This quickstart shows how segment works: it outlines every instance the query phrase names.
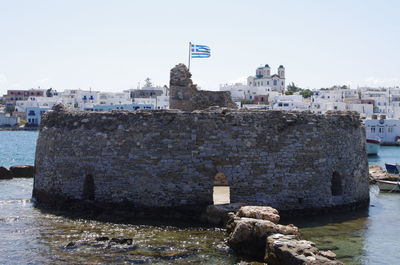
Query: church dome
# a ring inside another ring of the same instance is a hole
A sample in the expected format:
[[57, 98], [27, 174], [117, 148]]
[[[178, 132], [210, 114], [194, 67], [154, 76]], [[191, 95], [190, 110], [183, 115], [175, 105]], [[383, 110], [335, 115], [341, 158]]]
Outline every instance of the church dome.
[[268, 63], [267, 65], [266, 63], [265, 67], [269, 67]]

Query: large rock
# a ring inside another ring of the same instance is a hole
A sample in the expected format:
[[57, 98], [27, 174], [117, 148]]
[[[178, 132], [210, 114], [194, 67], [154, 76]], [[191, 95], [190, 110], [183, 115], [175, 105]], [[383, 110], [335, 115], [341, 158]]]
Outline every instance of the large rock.
[[0, 167], [0, 179], [10, 179], [12, 178], [12, 174], [11, 173], [8, 169], [4, 167]]
[[230, 213], [235, 213], [244, 205], [241, 203], [229, 203], [231, 204], [227, 204], [211, 205], [207, 206], [206, 211], [205, 220], [209, 223], [216, 225], [226, 225], [230, 219], [231, 218]]
[[258, 219], [267, 220], [272, 222], [276, 224], [279, 222], [280, 218], [278, 210], [268, 206], [243, 206], [245, 207], [241, 207], [237, 213], [238, 218], [239, 217], [245, 217]]
[[279, 225], [267, 220], [263, 220], [250, 218], [240, 218], [236, 217], [230, 224], [231, 228], [233, 228], [233, 232], [229, 236], [227, 243], [232, 249], [239, 254], [258, 259], [262, 259], [264, 256], [266, 245], [266, 238], [271, 235], [277, 233], [288, 235], [292, 235], [297, 238], [300, 234], [298, 228], [292, 225]]
[[309, 241], [304, 240], [300, 240], [294, 235], [273, 234], [267, 238], [265, 254], [265, 261], [270, 265], [301, 265], [305, 264], [309, 265], [311, 264], [342, 265], [343, 263], [335, 260], [336, 255], [332, 252], [329, 251], [325, 252], [320, 251], [316, 248], [314, 243]]
[[10, 172], [11, 172], [13, 177], [16, 178], [33, 178], [34, 174], [34, 166], [28, 165], [17, 165], [15, 166], [11, 166], [10, 168]]

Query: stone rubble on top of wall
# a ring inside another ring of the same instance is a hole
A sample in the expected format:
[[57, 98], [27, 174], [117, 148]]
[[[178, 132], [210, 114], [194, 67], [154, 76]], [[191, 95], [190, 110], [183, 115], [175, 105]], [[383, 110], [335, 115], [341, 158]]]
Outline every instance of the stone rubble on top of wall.
[[193, 85], [193, 83], [191, 79], [192, 75], [189, 70], [186, 66], [185, 64], [180, 63], [170, 70], [170, 86], [188, 87], [192, 85]]
[[179, 64], [170, 70], [170, 109], [178, 109], [188, 111], [203, 110], [213, 106], [224, 107], [235, 109], [237, 109], [237, 105], [232, 100], [230, 92], [226, 91], [212, 91], [198, 90], [196, 85], [193, 84], [189, 70], [184, 64]]

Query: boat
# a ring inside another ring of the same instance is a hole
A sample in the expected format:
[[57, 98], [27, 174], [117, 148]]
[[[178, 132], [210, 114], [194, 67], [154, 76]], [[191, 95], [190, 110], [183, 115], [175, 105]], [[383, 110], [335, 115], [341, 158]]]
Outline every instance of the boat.
[[398, 166], [400, 165], [395, 164], [391, 164], [385, 163], [385, 167], [387, 172], [393, 174], [399, 174]]
[[380, 148], [380, 141], [378, 140], [372, 139], [368, 139], [366, 140], [367, 144], [367, 154], [370, 155], [378, 155]]
[[396, 181], [380, 180], [376, 180], [376, 182], [380, 190], [381, 191], [396, 192], [400, 192], [400, 181]]

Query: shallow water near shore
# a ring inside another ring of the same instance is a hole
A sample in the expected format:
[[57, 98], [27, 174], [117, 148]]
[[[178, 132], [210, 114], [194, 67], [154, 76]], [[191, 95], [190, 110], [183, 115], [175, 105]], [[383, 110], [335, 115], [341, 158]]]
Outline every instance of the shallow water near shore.
[[[80, 219], [72, 219], [57, 215], [46, 213], [34, 208], [30, 200], [33, 180], [29, 179], [14, 179], [0, 181], [0, 249], [0, 264], [180, 264], [233, 264], [240, 261], [225, 244], [226, 233], [223, 229], [210, 228], [155, 225], [118, 224]], [[348, 213], [327, 215], [309, 218], [297, 218], [291, 222], [300, 227], [306, 239], [314, 241], [320, 249], [330, 249], [337, 253], [339, 259], [347, 264], [399, 264], [400, 254], [400, 244], [397, 236], [400, 232], [400, 194], [378, 193], [377, 187], [371, 187], [371, 206], [367, 210]], [[0, 132], [0, 166], [9, 166], [19, 164], [33, 164], [37, 132]], [[99, 236], [133, 238], [133, 245], [116, 246], [101, 244], [95, 240]], [[400, 157], [400, 147], [382, 147], [380, 157], [369, 158], [371, 164], [382, 164], [381, 158]], [[67, 246], [71, 242], [75, 243]]]

